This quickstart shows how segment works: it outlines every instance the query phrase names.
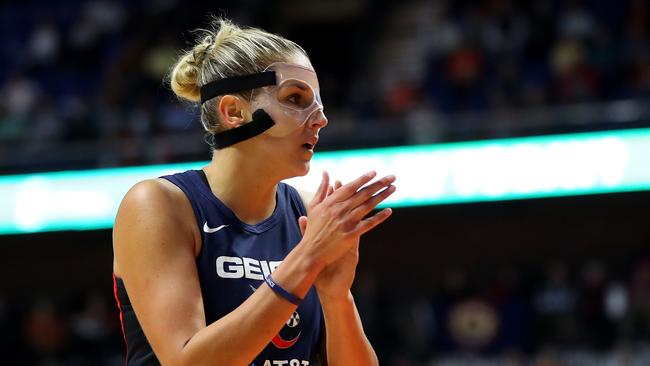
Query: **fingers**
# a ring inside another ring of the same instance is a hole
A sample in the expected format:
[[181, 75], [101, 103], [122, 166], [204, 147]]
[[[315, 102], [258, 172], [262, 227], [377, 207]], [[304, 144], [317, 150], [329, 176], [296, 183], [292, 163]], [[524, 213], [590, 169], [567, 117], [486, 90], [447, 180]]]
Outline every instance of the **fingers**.
[[397, 190], [394, 185], [389, 185], [389, 186], [379, 193], [378, 193], [355, 208], [351, 212], [352, 217], [360, 220], [373, 210], [377, 205], [386, 199]]
[[372, 171], [363, 175], [351, 182], [347, 184], [343, 185], [338, 189], [336, 189], [332, 195], [333, 199], [338, 202], [344, 201], [356, 193], [360, 188], [371, 180], [376, 176], [376, 172]]
[[305, 232], [307, 227], [308, 222], [308, 218], [305, 216], [301, 216], [300, 218], [299, 216], [298, 222], [301, 234], [302, 235], [304, 235]]
[[337, 179], [334, 185], [335, 186], [329, 186], [327, 192], [327, 196], [329, 196], [336, 190], [342, 186], [342, 183], [338, 180]]
[[330, 186], [329, 181], [329, 174], [325, 171], [323, 171], [322, 179], [318, 189], [317, 190], [313, 198], [311, 203], [310, 201], [310, 205], [313, 205], [322, 202], [328, 195], [329, 190]]
[[392, 209], [387, 208], [370, 217], [361, 221], [357, 226], [353, 232], [357, 235], [362, 235], [373, 229], [380, 224], [390, 217], [392, 213]]
[[[376, 193], [389, 186], [396, 180], [396, 176], [390, 175], [382, 178], [365, 187], [359, 191], [352, 197], [346, 203], [350, 209], [354, 209], [358, 206], [368, 203], [368, 200], [376, 194]], [[372, 207], [376, 206], [381, 200], [375, 203]]]

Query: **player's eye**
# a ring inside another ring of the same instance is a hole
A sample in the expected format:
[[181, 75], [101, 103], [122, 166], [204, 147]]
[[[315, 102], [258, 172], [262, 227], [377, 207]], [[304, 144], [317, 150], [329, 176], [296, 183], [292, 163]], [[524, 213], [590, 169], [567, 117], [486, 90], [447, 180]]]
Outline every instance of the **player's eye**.
[[293, 108], [301, 109], [309, 107], [309, 105], [313, 103], [313, 97], [314, 99], [313, 91], [308, 87], [300, 83], [285, 83], [279, 88], [278, 93], [278, 100], [282, 103]]
[[287, 101], [291, 103], [296, 105], [300, 105], [301, 97], [299, 94], [295, 93], [292, 93], [287, 99]]

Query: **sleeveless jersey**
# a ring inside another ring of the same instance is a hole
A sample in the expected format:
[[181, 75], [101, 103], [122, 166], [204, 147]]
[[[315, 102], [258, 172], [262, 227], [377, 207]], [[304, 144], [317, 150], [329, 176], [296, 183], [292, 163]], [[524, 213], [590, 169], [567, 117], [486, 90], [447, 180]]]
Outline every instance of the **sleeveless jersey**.
[[[277, 187], [275, 210], [269, 218], [255, 225], [249, 225], [238, 219], [232, 211], [213, 194], [202, 170], [192, 170], [163, 177], [179, 187], [186, 195], [191, 203], [202, 238], [201, 250], [196, 259], [204, 305], [206, 324], [210, 324], [234, 310], [260, 286], [265, 286], [264, 277], [272, 272], [301, 239], [298, 218], [307, 212], [297, 191], [287, 184], [279, 183]], [[320, 349], [323, 326], [322, 311], [316, 292], [312, 287], [301, 304], [274, 338], [254, 360], [251, 366], [273, 366], [277, 365], [298, 366], [317, 364], [315, 355]], [[159, 364], [138, 322], [121, 279], [114, 276], [114, 290], [119, 309], [125, 341], [127, 345], [127, 366]]]

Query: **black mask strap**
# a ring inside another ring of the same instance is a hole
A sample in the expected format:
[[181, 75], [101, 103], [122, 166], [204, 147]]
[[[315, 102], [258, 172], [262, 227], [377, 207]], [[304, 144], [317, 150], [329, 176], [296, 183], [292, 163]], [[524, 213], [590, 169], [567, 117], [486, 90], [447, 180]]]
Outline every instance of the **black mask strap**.
[[258, 109], [253, 114], [251, 121], [243, 125], [214, 135], [213, 137], [215, 149], [221, 149], [256, 136], [267, 130], [275, 124], [270, 116], [263, 109]]
[[261, 73], [246, 75], [231, 77], [210, 82], [204, 85], [200, 89], [201, 99], [201, 103], [221, 95], [231, 93], [236, 93], [257, 88], [276, 84], [276, 77], [274, 71], [267, 71]]

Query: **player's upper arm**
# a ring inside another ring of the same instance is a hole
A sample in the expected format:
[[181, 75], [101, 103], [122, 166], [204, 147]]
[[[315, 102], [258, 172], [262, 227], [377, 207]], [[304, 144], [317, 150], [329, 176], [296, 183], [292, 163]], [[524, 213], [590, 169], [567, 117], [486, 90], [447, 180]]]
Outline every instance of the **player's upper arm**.
[[164, 364], [175, 364], [185, 343], [197, 332], [205, 326], [205, 320], [201, 292], [195, 260], [195, 244], [198, 234], [194, 220], [194, 215], [189, 202], [179, 189], [166, 180], [159, 179], [146, 181], [136, 184], [127, 194], [120, 205], [114, 226], [113, 239], [117, 273], [123, 280], [139, 322], [158, 359]]

